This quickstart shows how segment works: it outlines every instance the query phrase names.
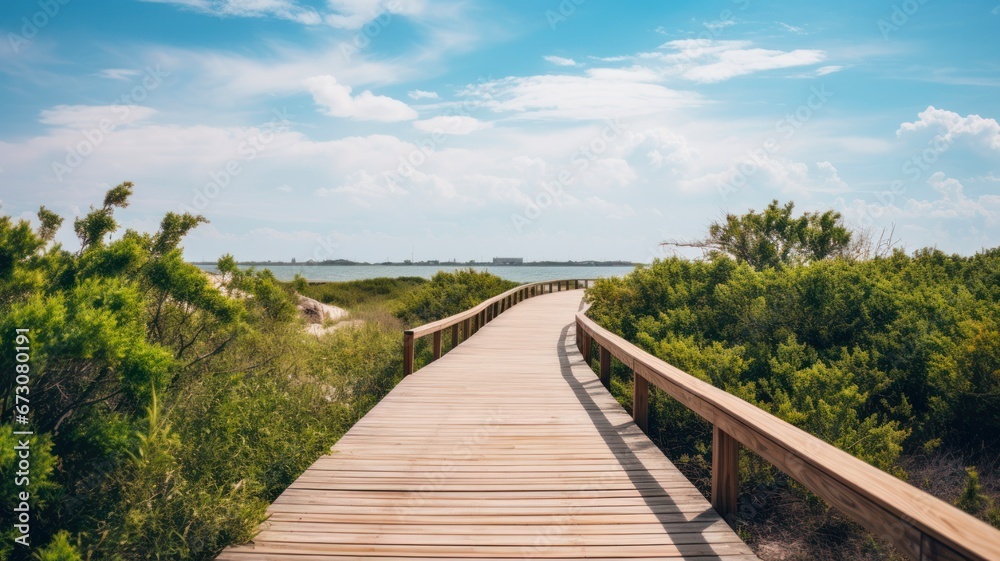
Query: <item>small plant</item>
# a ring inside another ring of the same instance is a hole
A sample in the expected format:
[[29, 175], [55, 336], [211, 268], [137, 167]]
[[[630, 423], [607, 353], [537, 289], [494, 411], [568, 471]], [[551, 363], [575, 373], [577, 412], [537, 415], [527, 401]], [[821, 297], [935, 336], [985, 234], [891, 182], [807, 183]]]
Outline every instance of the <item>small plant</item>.
[[978, 470], [973, 466], [966, 467], [966, 478], [965, 487], [962, 493], [955, 503], [960, 508], [966, 512], [977, 516], [981, 511], [989, 506], [991, 501], [989, 497], [983, 493], [980, 483]]

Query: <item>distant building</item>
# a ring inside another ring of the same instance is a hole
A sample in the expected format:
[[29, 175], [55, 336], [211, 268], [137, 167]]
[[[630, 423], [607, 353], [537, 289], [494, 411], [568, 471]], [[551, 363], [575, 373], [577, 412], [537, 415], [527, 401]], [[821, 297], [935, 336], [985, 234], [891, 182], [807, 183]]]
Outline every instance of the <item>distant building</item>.
[[503, 257], [494, 257], [492, 263], [495, 265], [523, 265], [523, 258]]

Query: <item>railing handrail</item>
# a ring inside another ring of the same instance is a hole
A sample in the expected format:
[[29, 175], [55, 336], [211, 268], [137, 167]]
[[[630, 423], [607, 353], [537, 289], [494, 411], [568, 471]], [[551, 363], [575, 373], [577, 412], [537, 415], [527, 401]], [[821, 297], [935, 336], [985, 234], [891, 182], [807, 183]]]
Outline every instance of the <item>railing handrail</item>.
[[[574, 289], [587, 286], [596, 279], [582, 278], [550, 280], [521, 284], [484, 301], [469, 309], [439, 320], [418, 326], [404, 331], [404, 376], [413, 373], [413, 345], [416, 340], [427, 335], [434, 335], [434, 359], [439, 358], [441, 353], [441, 332], [449, 327], [453, 328], [452, 336], [453, 346], [460, 343], [458, 328], [461, 324], [464, 333], [462, 339], [467, 339], [472, 333], [473, 329], [477, 330], [501, 313], [523, 300], [543, 293], [546, 286], [552, 291], [553, 286], [561, 291], [564, 283], [568, 291], [571, 282]], [[475, 319], [475, 325], [471, 324]]]
[[[820, 497], [869, 529], [887, 539], [911, 558], [916, 560], [949, 559], [1000, 560], [1000, 531], [951, 505], [898, 479], [729, 393], [680, 370], [600, 326], [586, 315], [584, 310], [576, 315], [578, 343], [589, 364], [592, 341], [600, 345], [601, 379], [607, 386], [610, 376], [610, 355], [633, 370], [637, 387], [646, 392], [646, 383], [652, 383], [714, 425], [712, 504], [731, 523], [736, 499], [739, 443], [755, 452]], [[645, 410], [632, 413], [645, 431]], [[648, 397], [643, 395], [633, 399], [644, 408]]]

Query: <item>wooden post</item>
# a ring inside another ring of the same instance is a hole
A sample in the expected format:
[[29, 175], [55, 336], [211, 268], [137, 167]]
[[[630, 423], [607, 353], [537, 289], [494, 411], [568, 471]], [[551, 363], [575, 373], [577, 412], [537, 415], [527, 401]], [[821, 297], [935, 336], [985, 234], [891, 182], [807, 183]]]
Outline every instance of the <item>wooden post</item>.
[[574, 285], [574, 289], [579, 289], [579, 283], [578, 279], [574, 279], [573, 281]]
[[582, 345], [583, 329], [577, 322], [576, 327], [576, 335], [575, 340], [576, 346], [582, 355]]
[[471, 335], [471, 330], [472, 318], [466, 318], [462, 323], [462, 336], [463, 340], [467, 340]]
[[591, 357], [592, 353], [591, 351], [593, 339], [591, 337], [588, 333], [584, 332], [583, 334], [582, 351], [583, 356], [586, 363], [589, 367], [591, 364]]
[[645, 433], [648, 427], [648, 398], [649, 394], [648, 381], [636, 371], [634, 371], [633, 398], [633, 419], [637, 426]]
[[602, 345], [600, 348], [600, 379], [605, 388], [610, 389], [611, 363], [611, 352]]
[[413, 373], [414, 353], [414, 337], [411, 331], [404, 332], [403, 359], [403, 372], [404, 376], [409, 375]]
[[452, 344], [451, 348], [453, 349], [458, 346], [459, 342], [459, 324], [457, 323], [452, 326]]
[[740, 445], [738, 441], [723, 431], [716, 425], [713, 430], [712, 467], [712, 506], [718, 513], [730, 526], [734, 526], [737, 510], [739, 449]]
[[441, 358], [442, 340], [441, 331], [439, 330], [433, 333], [433, 352], [432, 361]]

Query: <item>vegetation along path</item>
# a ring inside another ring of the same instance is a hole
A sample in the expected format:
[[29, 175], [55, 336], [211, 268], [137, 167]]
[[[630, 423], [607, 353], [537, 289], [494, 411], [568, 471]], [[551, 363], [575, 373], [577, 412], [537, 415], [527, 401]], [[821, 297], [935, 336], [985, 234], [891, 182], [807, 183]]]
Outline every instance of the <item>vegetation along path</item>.
[[269, 509], [270, 517], [252, 544], [225, 550], [217, 559], [230, 561], [331, 559], [363, 557], [550, 558], [689, 558], [703, 560], [747, 561], [757, 559], [703, 497], [631, 420], [583, 360], [575, 341], [574, 316], [581, 306], [582, 291], [572, 290], [530, 298], [497, 317], [460, 346], [403, 381], [282, 494]]

